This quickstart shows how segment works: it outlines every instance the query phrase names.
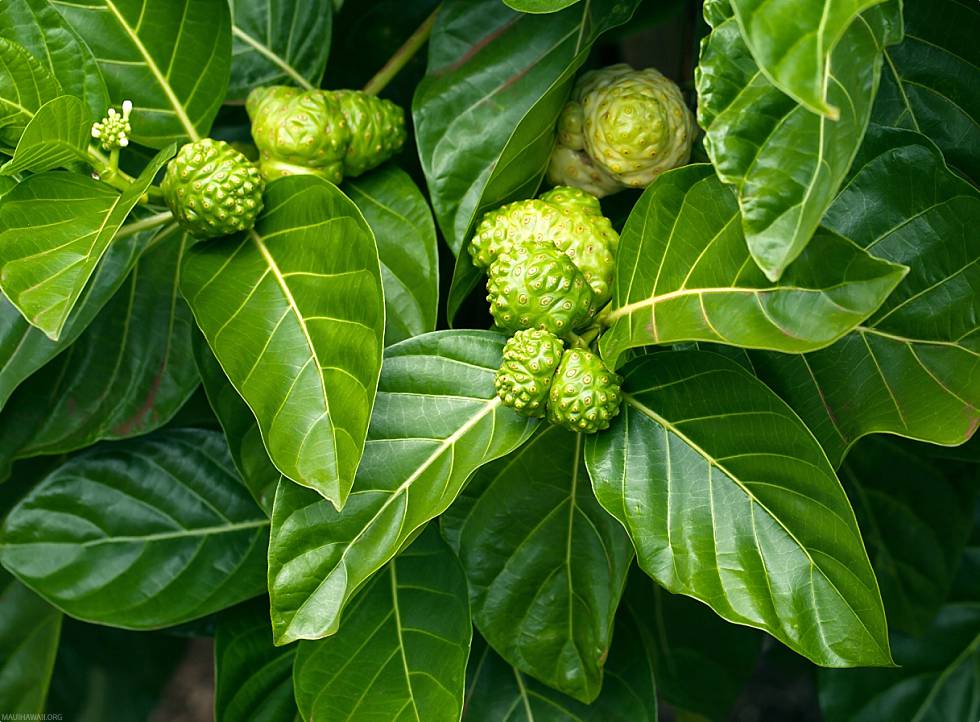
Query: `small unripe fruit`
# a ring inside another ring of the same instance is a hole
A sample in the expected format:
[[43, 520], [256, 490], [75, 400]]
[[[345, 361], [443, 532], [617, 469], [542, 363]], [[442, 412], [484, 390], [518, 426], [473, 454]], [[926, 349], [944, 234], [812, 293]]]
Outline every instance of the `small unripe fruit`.
[[518, 330], [505, 344], [502, 363], [495, 378], [495, 386], [497, 394], [504, 404], [523, 415], [535, 418], [544, 418], [546, 411], [546, 406], [553, 376], [562, 357], [563, 343], [559, 338], [550, 332], [537, 329]]
[[622, 396], [620, 388], [621, 377], [608, 369], [597, 355], [585, 349], [572, 348], [565, 352], [552, 381], [547, 407], [547, 415], [549, 422], [575, 432], [592, 433], [608, 428], [612, 419], [618, 414]]

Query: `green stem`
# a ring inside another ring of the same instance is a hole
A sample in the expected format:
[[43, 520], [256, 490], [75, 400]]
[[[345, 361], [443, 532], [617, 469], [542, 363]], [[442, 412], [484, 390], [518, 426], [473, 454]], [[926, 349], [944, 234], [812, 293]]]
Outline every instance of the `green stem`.
[[609, 317], [613, 311], [612, 306], [612, 300], [597, 314], [595, 321], [596, 324], [601, 327], [610, 325]]
[[[113, 150], [108, 157], [96, 147], [90, 146], [88, 150], [91, 157], [90, 164], [98, 175], [100, 180], [110, 186], [125, 193], [136, 180], [124, 171], [118, 168], [119, 150]], [[150, 186], [144, 194], [142, 202], [146, 203], [152, 200], [163, 202], [163, 194], [158, 186]]]
[[436, 8], [390, 58], [386, 63], [364, 87], [362, 91], [373, 96], [379, 94], [388, 84], [404, 67], [429, 38], [442, 3]]
[[137, 234], [163, 225], [173, 220], [173, 214], [169, 211], [164, 211], [125, 225], [121, 228], [115, 237], [117, 239]]

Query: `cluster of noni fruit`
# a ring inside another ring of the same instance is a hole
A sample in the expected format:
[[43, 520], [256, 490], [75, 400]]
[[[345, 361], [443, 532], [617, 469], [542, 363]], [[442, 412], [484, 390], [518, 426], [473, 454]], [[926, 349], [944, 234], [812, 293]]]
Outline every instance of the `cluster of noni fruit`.
[[206, 138], [184, 145], [168, 166], [161, 187], [166, 202], [178, 223], [195, 237], [203, 239], [226, 235], [251, 229], [263, 207], [263, 194], [266, 183], [286, 175], [312, 174], [338, 184], [346, 176], [356, 176], [381, 164], [399, 151], [406, 138], [404, 111], [394, 103], [354, 90], [302, 90], [284, 86], [257, 88], [249, 95], [246, 107], [252, 123], [252, 136], [259, 153], [259, 163], [254, 163], [233, 146], [223, 141]]
[[497, 327], [513, 335], [505, 345], [502, 363], [495, 379], [497, 394], [504, 404], [526, 416], [542, 418], [576, 432], [594, 433], [607, 427], [619, 411], [621, 379], [587, 348], [577, 332], [592, 327], [597, 310], [608, 300], [619, 236], [601, 211], [597, 197], [574, 187], [559, 186], [534, 199], [514, 202], [484, 215], [468, 248], [476, 266], [488, 272], [488, 301]]

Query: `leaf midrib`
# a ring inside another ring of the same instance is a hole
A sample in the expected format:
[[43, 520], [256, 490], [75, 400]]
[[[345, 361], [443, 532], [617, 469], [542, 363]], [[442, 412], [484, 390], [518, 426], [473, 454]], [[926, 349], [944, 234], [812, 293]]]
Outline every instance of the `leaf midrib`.
[[297, 70], [283, 59], [273, 52], [270, 48], [253, 37], [240, 28], [237, 24], [232, 24], [232, 34], [250, 46], [257, 52], [278, 67], [304, 90], [313, 90], [314, 86], [307, 81]]
[[265, 527], [270, 525], [270, 519], [264, 518], [245, 522], [167, 532], [163, 532], [141, 536], [116, 536], [78, 542], [74, 541], [54, 542], [38, 542], [16, 543], [7, 542], [0, 545], [0, 552], [9, 549], [40, 546], [57, 546], [90, 547], [106, 544], [131, 543], [143, 543], [176, 539], [189, 538], [236, 532], [241, 530]]

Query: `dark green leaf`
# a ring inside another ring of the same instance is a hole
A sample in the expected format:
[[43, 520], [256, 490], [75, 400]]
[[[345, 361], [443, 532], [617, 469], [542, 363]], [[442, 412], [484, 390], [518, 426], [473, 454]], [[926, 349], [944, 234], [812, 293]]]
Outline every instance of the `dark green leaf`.
[[0, 37], [0, 145], [15, 146], [26, 125], [37, 111], [44, 103], [61, 95], [63, 90], [54, 75], [23, 47], [5, 37]]
[[387, 165], [371, 173], [354, 179], [347, 179], [342, 188], [357, 206], [372, 229], [377, 243], [385, 294], [386, 323], [385, 341], [388, 345], [436, 329], [439, 283], [437, 240], [431, 212], [423, 195], [405, 172], [395, 166]]
[[153, 148], [162, 148], [173, 142], [206, 136], [228, 88], [231, 54], [231, 19], [227, 0], [49, 0], [87, 44], [96, 58], [105, 80], [111, 101], [117, 106], [127, 99], [133, 102], [131, 139]]
[[853, 240], [878, 257], [909, 266], [911, 271], [872, 318], [829, 348], [804, 355], [752, 354], [753, 364], [763, 379], [793, 407], [821, 442], [835, 466], [839, 464], [849, 446], [864, 433], [888, 432], [935, 443], [958, 444], [969, 439], [980, 423], [980, 239], [980, 193], [949, 170], [937, 149], [920, 134], [872, 127], [846, 186], [824, 219], [825, 226]]
[[274, 647], [271, 633], [268, 599], [261, 597], [220, 614], [215, 635], [215, 711], [214, 718], [216, 722], [293, 722], [298, 713], [294, 698], [292, 675], [296, 646]]
[[442, 519], [445, 536], [458, 554], [466, 572], [475, 623], [481, 633], [506, 660], [525, 673], [581, 701], [590, 702], [598, 697], [613, 630], [613, 620], [633, 554], [629, 539], [618, 524], [596, 502], [581, 458], [584, 437], [551, 425], [513, 453], [478, 471]]
[[333, 10], [330, 0], [231, 0], [232, 16], [232, 53], [231, 78], [226, 99], [244, 99], [253, 88], [273, 85], [293, 85], [309, 89], [319, 87], [330, 49]]
[[881, 304], [908, 270], [874, 258], [850, 240], [831, 232], [819, 231], [799, 259], [791, 266], [778, 284], [771, 283], [751, 260], [739, 222], [739, 211], [733, 194], [717, 179], [710, 165], [693, 165], [663, 174], [644, 192], [625, 225], [618, 252], [612, 304], [605, 320], [612, 327], [602, 337], [600, 347], [606, 362], [616, 367], [624, 351], [637, 346], [697, 340], [784, 351], [809, 350], [830, 344], [870, 315]]
[[653, 354], [633, 363], [625, 372], [623, 409], [608, 432], [594, 436], [587, 445], [586, 459], [599, 502], [627, 528], [637, 549], [639, 566], [669, 591], [699, 598], [728, 620], [762, 629], [813, 661], [824, 666], [886, 665], [890, 663], [885, 616], [876, 582], [850, 504], [821, 447], [791, 409], [741, 366], [709, 351], [678, 351]]
[[41, 714], [44, 710], [46, 698], [57, 651], [63, 614], [0, 569], [0, 682], [0, 709], [5, 713]]
[[866, 128], [879, 79], [884, 45], [901, 40], [900, 3], [895, 0], [870, 8], [852, 23], [831, 52], [826, 101], [841, 110], [839, 119], [833, 120], [809, 111], [770, 83], [755, 64], [726, 0], [709, 0], [704, 12], [714, 29], [702, 43], [700, 63], [696, 72], [699, 101], [699, 122], [706, 131], [705, 147], [721, 180], [737, 187], [743, 227], [753, 258], [770, 279], [776, 280], [808, 243], [846, 174]]
[[980, 8], [969, 0], [909, 0], [904, 4], [905, 38], [902, 43], [885, 51], [885, 65], [872, 117], [878, 123], [906, 128], [923, 133], [939, 146], [950, 164], [968, 174], [975, 182], [980, 180], [980, 107], [975, 80], [980, 64], [980, 44], [976, 42], [980, 19]]
[[88, 160], [87, 148], [90, 137], [92, 120], [81, 100], [71, 96], [59, 96], [41, 106], [27, 125], [19, 140], [13, 157], [0, 168], [0, 174], [11, 175], [28, 170], [36, 173], [66, 166], [70, 163]]
[[381, 272], [373, 233], [354, 204], [333, 185], [313, 176], [292, 176], [270, 183], [265, 194], [266, 209], [252, 230], [230, 238], [195, 245], [186, 253], [180, 287], [223, 370], [255, 414], [271, 459], [288, 478], [314, 489], [340, 509], [347, 499], [364, 444], [381, 364], [384, 329], [384, 314]]
[[19, 387], [0, 417], [0, 469], [14, 458], [59, 453], [82, 448], [103, 439], [121, 439], [146, 433], [168, 422], [198, 385], [199, 380], [192, 354], [193, 320], [177, 290], [179, 263], [189, 238], [173, 229], [167, 234], [161, 234], [137, 263], [126, 282], [88, 328], [69, 349]]
[[356, 590], [388, 561], [430, 520], [448, 508], [471, 473], [484, 464], [509, 452], [524, 442], [537, 424], [504, 407], [495, 394], [493, 380], [501, 358], [503, 337], [489, 332], [433, 332], [387, 348], [369, 439], [348, 504], [341, 513], [315, 494], [289, 483], [280, 484], [276, 499], [269, 554], [269, 584], [274, 633], [279, 644], [298, 639], [315, 639], [337, 632], [342, 611]]
[[440, 538], [435, 526], [429, 527], [408, 548], [388, 563], [385, 569], [370, 580], [352, 602], [340, 632], [322, 640], [301, 642], [297, 651], [294, 674], [297, 703], [304, 720], [374, 719], [419, 722], [458, 722], [463, 704], [464, 681], [472, 634], [465, 578], [452, 552]]
[[504, 0], [505, 4], [517, 11], [528, 13], [549, 13], [556, 12], [579, 2], [579, 0]]
[[0, 286], [7, 298], [27, 319], [53, 340], [58, 339], [72, 311], [110, 243], [124, 221], [151, 183], [156, 173], [175, 154], [173, 145], [159, 153], [129, 189], [121, 193], [89, 177], [60, 171], [54, 171], [32, 175], [4, 196], [0, 208]]
[[120, 627], [146, 629], [173, 625], [212, 613], [263, 591], [268, 521], [253, 502], [234, 471], [221, 433], [196, 429], [162, 431], [143, 438], [99, 446], [66, 462], [19, 502], [9, 514], [0, 533], [0, 561], [21, 580], [54, 605], [77, 618]]

